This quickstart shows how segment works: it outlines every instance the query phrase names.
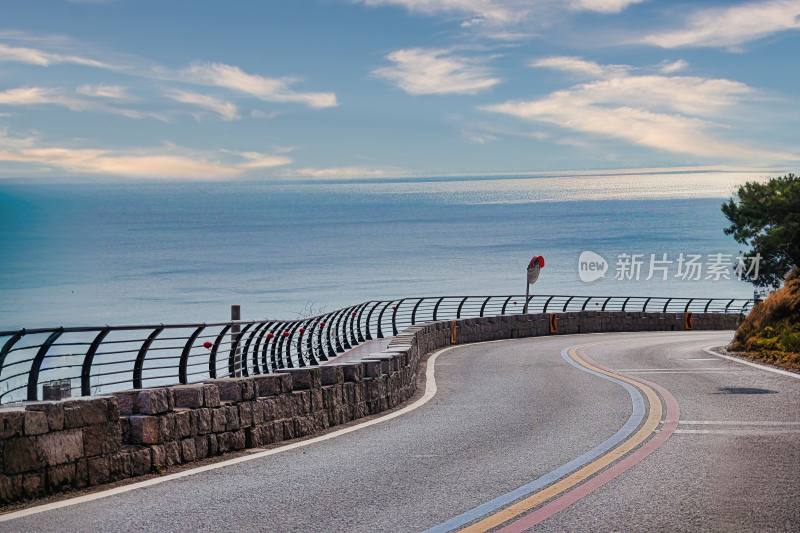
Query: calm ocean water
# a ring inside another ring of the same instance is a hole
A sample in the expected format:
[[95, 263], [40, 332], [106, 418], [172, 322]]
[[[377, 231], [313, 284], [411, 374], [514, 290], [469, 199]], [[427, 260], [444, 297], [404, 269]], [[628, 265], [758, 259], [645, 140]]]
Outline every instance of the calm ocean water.
[[668, 253], [736, 254], [741, 248], [721, 231], [726, 223], [718, 207], [738, 183], [759, 176], [744, 172], [694, 173], [618, 175], [413, 178], [386, 180], [290, 182], [71, 184], [0, 184], [0, 329], [61, 325], [226, 320], [230, 303], [242, 304], [243, 318], [291, 318], [309, 307], [328, 310], [360, 301], [408, 296], [519, 293], [524, 291], [524, 268], [532, 253], [544, 255], [548, 261], [534, 292], [560, 294], [750, 297], [753, 289], [745, 282], [679, 279], [622, 282], [607, 278], [588, 285], [578, 279], [577, 258], [582, 250], [594, 250], [613, 262], [618, 253]]

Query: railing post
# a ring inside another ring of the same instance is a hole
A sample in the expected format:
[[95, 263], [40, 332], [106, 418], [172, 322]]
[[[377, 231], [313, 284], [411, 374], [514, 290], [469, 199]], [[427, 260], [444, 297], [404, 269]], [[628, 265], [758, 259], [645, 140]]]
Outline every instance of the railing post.
[[420, 298], [414, 306], [412, 311], [411, 320], [411, 325], [415, 325], [416, 321], [416, 316], [417, 310], [420, 305], [424, 299]]
[[365, 326], [366, 331], [365, 338], [367, 340], [372, 340], [371, 329], [370, 322], [371, 324], [371, 318], [375, 310], [379, 306], [381, 302], [375, 302], [370, 310], [367, 315]]
[[90, 382], [91, 376], [91, 369], [94, 356], [99, 347], [104, 339], [110, 331], [110, 327], [107, 326], [98, 333], [86, 353], [82, 364], [81, 377], [81, 396], [87, 396], [91, 395], [91, 386]]
[[457, 309], [456, 317], [457, 319], [461, 317], [461, 312], [464, 305], [468, 298], [469, 297], [463, 297]]
[[509, 302], [513, 297], [514, 296], [508, 296], [504, 302], [504, 303], [501, 310], [501, 315], [505, 315], [506, 313], [506, 309]]
[[[232, 344], [229, 354], [229, 377], [247, 377], [246, 369], [243, 374], [241, 351], [239, 344], [241, 340], [253, 324], [248, 324], [242, 329], [231, 336], [232, 340]], [[237, 327], [236, 325], [232, 327]]]
[[369, 304], [368, 301], [360, 306], [356, 320], [356, 331], [357, 335], [356, 339], [359, 344], [365, 341], [365, 338], [362, 329], [362, 317], [365, 310]]
[[432, 318], [433, 321], [437, 321], [438, 311], [440, 305], [444, 299], [444, 297], [440, 297], [434, 307]]
[[[252, 353], [252, 363], [255, 375], [261, 374], [261, 367], [258, 361], [258, 357], [262, 342], [274, 323], [271, 320], [270, 322], [266, 322], [257, 340]], [[268, 373], [268, 368], [265, 354], [262, 354], [262, 360], [264, 373]]]
[[377, 328], [377, 338], [384, 338], [382, 328], [383, 318], [384, 314], [387, 309], [394, 301], [387, 301], [383, 308], [379, 314]]
[[[231, 329], [231, 351], [229, 355], [229, 360], [233, 363], [230, 372], [233, 377], [239, 377], [241, 374], [241, 355], [238, 346], [238, 340], [240, 337], [240, 327], [238, 324], [234, 324]], [[239, 321], [241, 318], [241, 310], [240, 305], [231, 305], [231, 321]]]
[[[250, 352], [251, 346], [257, 335], [258, 335], [258, 339], [253, 347], [253, 354], [257, 354], [258, 347], [261, 337], [259, 334], [268, 324], [268, 322], [259, 322], [250, 334], [242, 352], [242, 359], [243, 376], [249, 376], [248, 365], [248, 355]], [[256, 355], [251, 359], [253, 368], [253, 374], [257, 376], [260, 372]]]
[[133, 375], [133, 389], [141, 389], [143, 380], [142, 379], [143, 367], [146, 355], [149, 348], [153, 342], [164, 329], [163, 325], [152, 331], [148, 337], [143, 343], [138, 353], [134, 364]]
[[400, 307], [405, 300], [406, 299], [401, 299], [398, 303], [393, 309], [392, 316], [392, 324], [393, 334], [394, 336], [398, 335], [397, 320], [397, 313]]
[[484, 316], [485, 309], [492, 297], [490, 296], [485, 298], [484, 302], [482, 304], [479, 312], [479, 316], [482, 317]]
[[[205, 325], [198, 327], [190, 336], [184, 346], [179, 361], [179, 384], [188, 384], [188, 361], [191, 349], [194, 343], [200, 334], [205, 329]], [[86, 362], [89, 357], [88, 351], [86, 358], [84, 361], [84, 370], [83, 374], [86, 374], [86, 384], [88, 387], [88, 373], [86, 367]], [[102, 342], [101, 332], [98, 336]], [[89, 368], [91, 365], [91, 360], [89, 360]], [[89, 394], [81, 392], [84, 396]]]
[[32, 362], [30, 371], [28, 375], [27, 392], [27, 401], [36, 401], [38, 398], [38, 379], [42, 363], [48, 351], [53, 344], [63, 333], [63, 328], [60, 329], [50, 334], [43, 344], [41, 345]]
[[216, 358], [218, 350], [223, 338], [231, 327], [230, 323], [229, 325], [224, 326], [218, 335], [209, 354], [209, 377], [213, 379], [217, 378], [216, 365]]

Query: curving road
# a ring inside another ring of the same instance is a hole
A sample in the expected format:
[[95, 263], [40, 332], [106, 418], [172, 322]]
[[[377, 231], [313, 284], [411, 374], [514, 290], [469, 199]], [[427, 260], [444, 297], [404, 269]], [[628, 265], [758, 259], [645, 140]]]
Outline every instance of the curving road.
[[320, 442], [143, 488], [1, 523], [0, 529], [20, 531], [207, 531], [230, 530], [283, 531], [446, 531], [456, 529], [549, 530], [798, 531], [800, 522], [800, 380], [709, 355], [702, 348], [727, 343], [729, 332], [655, 332], [545, 337], [461, 346], [441, 352], [434, 361], [436, 393], [425, 403], [400, 416]]

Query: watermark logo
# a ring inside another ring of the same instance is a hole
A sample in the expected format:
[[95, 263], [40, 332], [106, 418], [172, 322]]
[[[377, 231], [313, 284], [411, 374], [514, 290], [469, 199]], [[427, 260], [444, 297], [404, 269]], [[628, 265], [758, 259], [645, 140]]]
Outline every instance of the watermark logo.
[[609, 267], [608, 262], [600, 255], [595, 252], [586, 250], [581, 253], [578, 260], [578, 271], [581, 282], [590, 283], [604, 277]]
[[[655, 254], [635, 254], [621, 253], [616, 256], [613, 279], [620, 281], [661, 280], [675, 279], [685, 281], [753, 280], [758, 278], [761, 255], [749, 256], [717, 253], [705, 255], [701, 254], [683, 253], [670, 257], [667, 253]], [[610, 266], [605, 258], [595, 252], [586, 250], [581, 253], [578, 260], [578, 271], [581, 281], [590, 283], [604, 277]]]

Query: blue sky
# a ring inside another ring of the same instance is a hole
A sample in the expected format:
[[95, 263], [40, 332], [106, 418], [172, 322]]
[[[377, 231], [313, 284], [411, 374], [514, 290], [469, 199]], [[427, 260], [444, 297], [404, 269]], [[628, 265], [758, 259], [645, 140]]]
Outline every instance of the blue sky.
[[800, 159], [800, 61], [800, 1], [698, 2], [611, 0], [299, 0], [288, 1], [4, 0], [0, 20], [0, 180], [138, 180], [311, 179], [651, 167], [793, 167]]

